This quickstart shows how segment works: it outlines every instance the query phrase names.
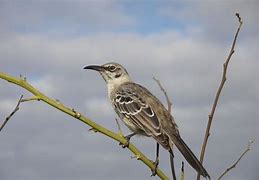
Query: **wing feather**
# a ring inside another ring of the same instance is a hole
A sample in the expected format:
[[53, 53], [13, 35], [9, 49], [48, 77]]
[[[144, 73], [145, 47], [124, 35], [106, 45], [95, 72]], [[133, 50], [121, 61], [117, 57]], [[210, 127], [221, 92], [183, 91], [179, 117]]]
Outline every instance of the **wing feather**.
[[117, 107], [117, 111], [122, 115], [131, 120], [133, 124], [135, 124], [139, 129], [143, 130], [146, 134], [150, 136], [153, 135], [157, 136], [161, 134], [160, 129], [160, 125], [159, 120], [157, 116], [150, 106], [139, 96], [135, 93], [130, 91], [123, 91], [121, 90], [116, 93], [116, 97], [114, 99], [115, 107]]

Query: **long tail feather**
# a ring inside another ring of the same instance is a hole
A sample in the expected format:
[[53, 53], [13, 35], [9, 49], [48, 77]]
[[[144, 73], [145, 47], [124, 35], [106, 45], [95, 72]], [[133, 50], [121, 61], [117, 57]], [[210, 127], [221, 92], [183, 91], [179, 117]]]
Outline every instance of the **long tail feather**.
[[173, 142], [185, 158], [190, 165], [198, 172], [204, 177], [210, 179], [210, 177], [206, 170], [202, 165], [199, 160], [198, 160], [194, 154], [186, 144], [181, 138], [180, 136], [173, 136], [172, 138], [171, 136]]

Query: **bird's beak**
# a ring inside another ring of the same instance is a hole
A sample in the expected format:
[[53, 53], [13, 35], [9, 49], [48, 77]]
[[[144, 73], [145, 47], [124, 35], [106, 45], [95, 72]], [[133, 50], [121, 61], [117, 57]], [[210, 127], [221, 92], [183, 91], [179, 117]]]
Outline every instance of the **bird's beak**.
[[88, 69], [97, 71], [101, 71], [105, 70], [103, 66], [93, 65], [88, 65], [90, 66], [86, 66], [82, 69]]

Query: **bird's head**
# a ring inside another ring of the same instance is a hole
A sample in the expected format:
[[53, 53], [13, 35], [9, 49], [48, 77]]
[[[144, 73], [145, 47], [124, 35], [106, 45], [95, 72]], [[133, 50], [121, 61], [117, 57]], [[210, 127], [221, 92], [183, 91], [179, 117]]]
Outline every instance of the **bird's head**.
[[112, 84], [116, 85], [117, 84], [121, 84], [127, 82], [131, 81], [130, 80], [129, 76], [125, 68], [121, 65], [117, 63], [112, 62], [101, 65], [93, 65], [85, 66], [84, 69], [88, 69], [97, 71], [101, 74], [103, 78], [106, 82], [108, 84]]

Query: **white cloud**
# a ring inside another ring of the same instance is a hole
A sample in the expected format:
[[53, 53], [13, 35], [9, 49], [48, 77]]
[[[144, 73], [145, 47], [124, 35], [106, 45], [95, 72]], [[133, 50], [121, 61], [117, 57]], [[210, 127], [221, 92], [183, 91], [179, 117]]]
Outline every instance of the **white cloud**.
[[[213, 8], [210, 4], [200, 5], [195, 5], [191, 4], [175, 13], [187, 26], [182, 33], [171, 30], [146, 35], [129, 32], [101, 32], [87, 35], [54, 38], [47, 33], [20, 33], [5, 37], [0, 42], [0, 48], [1, 70], [17, 76], [21, 74], [27, 77], [28, 81], [47, 95], [58, 99], [63, 103], [78, 110], [82, 113], [111, 129], [118, 130], [114, 119], [115, 115], [106, 96], [106, 85], [98, 73], [81, 69], [85, 64], [102, 64], [108, 61], [116, 61], [126, 66], [133, 79], [147, 87], [159, 97], [164, 99], [163, 95], [151, 76], [159, 78], [173, 100], [173, 113], [179, 125], [182, 136], [194, 151], [198, 153], [205, 128], [209, 110], [221, 77], [222, 69], [222, 64], [226, 57], [236, 25], [236, 20], [232, 13], [236, 9], [229, 5], [221, 9], [219, 4], [212, 12], [208, 11]], [[141, 179], [146, 178], [149, 171], [141, 164], [123, 157], [131, 154], [118, 148], [113, 141], [107, 139], [98, 134], [89, 135], [86, 127], [76, 121], [67, 121], [68, 117], [48, 107], [38, 105], [43, 102], [25, 103], [22, 109], [15, 117], [17, 121], [11, 123], [6, 127], [4, 134], [0, 136], [4, 149], [0, 148], [1, 154], [7, 154], [6, 158], [0, 157], [0, 179], [18, 179], [22, 177], [26, 179], [57, 179], [69, 174], [69, 179], [80, 179], [91, 173], [80, 167], [92, 165], [97, 169], [98, 163], [93, 159], [97, 156], [109, 163], [104, 174], [111, 177], [111, 179], [128, 176], [128, 179]], [[257, 113], [255, 108], [258, 107], [258, 83], [257, 79], [258, 55], [257, 51], [258, 37], [257, 28], [253, 24], [253, 18], [259, 14], [242, 6], [242, 2], [239, 6], [242, 10], [241, 14], [244, 19], [244, 25], [237, 43], [236, 51], [230, 63], [227, 81], [220, 100], [214, 121], [206, 158], [206, 167], [213, 177], [233, 160], [234, 154], [238, 154], [247, 140], [256, 135], [258, 125], [256, 121]], [[132, 17], [123, 13], [118, 5], [101, 3], [88, 12], [84, 8], [72, 7], [76, 14], [72, 19], [69, 18], [73, 12], [68, 13], [64, 19], [64, 24], [71, 25], [75, 19], [79, 25], [85, 20], [86, 27], [96, 22], [96, 29], [103, 22], [105, 26], [109, 26], [109, 20], [116, 16], [110, 26], [118, 26], [125, 23], [131, 25]], [[11, 21], [9, 25], [22, 19], [21, 23], [31, 21], [33, 25], [39, 20], [46, 22], [52, 16], [58, 19], [67, 12], [65, 8], [55, 13], [55, 8], [51, 9], [49, 14], [38, 6], [34, 10], [35, 4], [24, 8], [29, 11], [22, 17], [17, 17], [21, 12], [16, 14], [12, 11], [11, 17], [5, 16], [4, 28], [9, 29], [7, 21]], [[1, 83], [0, 100], [0, 110], [4, 116], [6, 111], [8, 114], [17, 102], [11, 98], [21, 91], [10, 91], [15, 88]], [[256, 173], [253, 169], [259, 161], [255, 159], [245, 159], [237, 166], [239, 170], [229, 174], [229, 178], [236, 179], [244, 177], [244, 174], [250, 174], [251, 178], [256, 177]], [[133, 139], [149, 154], [153, 153], [154, 141], [142, 139]], [[162, 159], [161, 166], [169, 173], [167, 156]], [[121, 163], [125, 164], [125, 169], [117, 174], [111, 174]], [[11, 168], [16, 167], [16, 171], [13, 175], [8, 173], [5, 164]], [[192, 169], [187, 167], [187, 178], [195, 174]], [[73, 159], [74, 168], [66, 165], [70, 157]], [[251, 158], [256, 152], [248, 152], [247, 158]], [[126, 168], [138, 173], [129, 174]], [[220, 150], [219, 146], [225, 146], [224, 152]], [[37, 151], [42, 151], [43, 156], [38, 156]], [[6, 8], [4, 13], [8, 14], [10, 7]], [[28, 15], [35, 15], [35, 17], [24, 17]], [[104, 177], [92, 177], [100, 180]], [[193, 25], [192, 20], [199, 22]], [[210, 14], [218, 14], [213, 18]], [[104, 157], [108, 154], [113, 158]], [[228, 39], [218, 37], [222, 35]], [[43, 166], [44, 173], [40, 172]]]

